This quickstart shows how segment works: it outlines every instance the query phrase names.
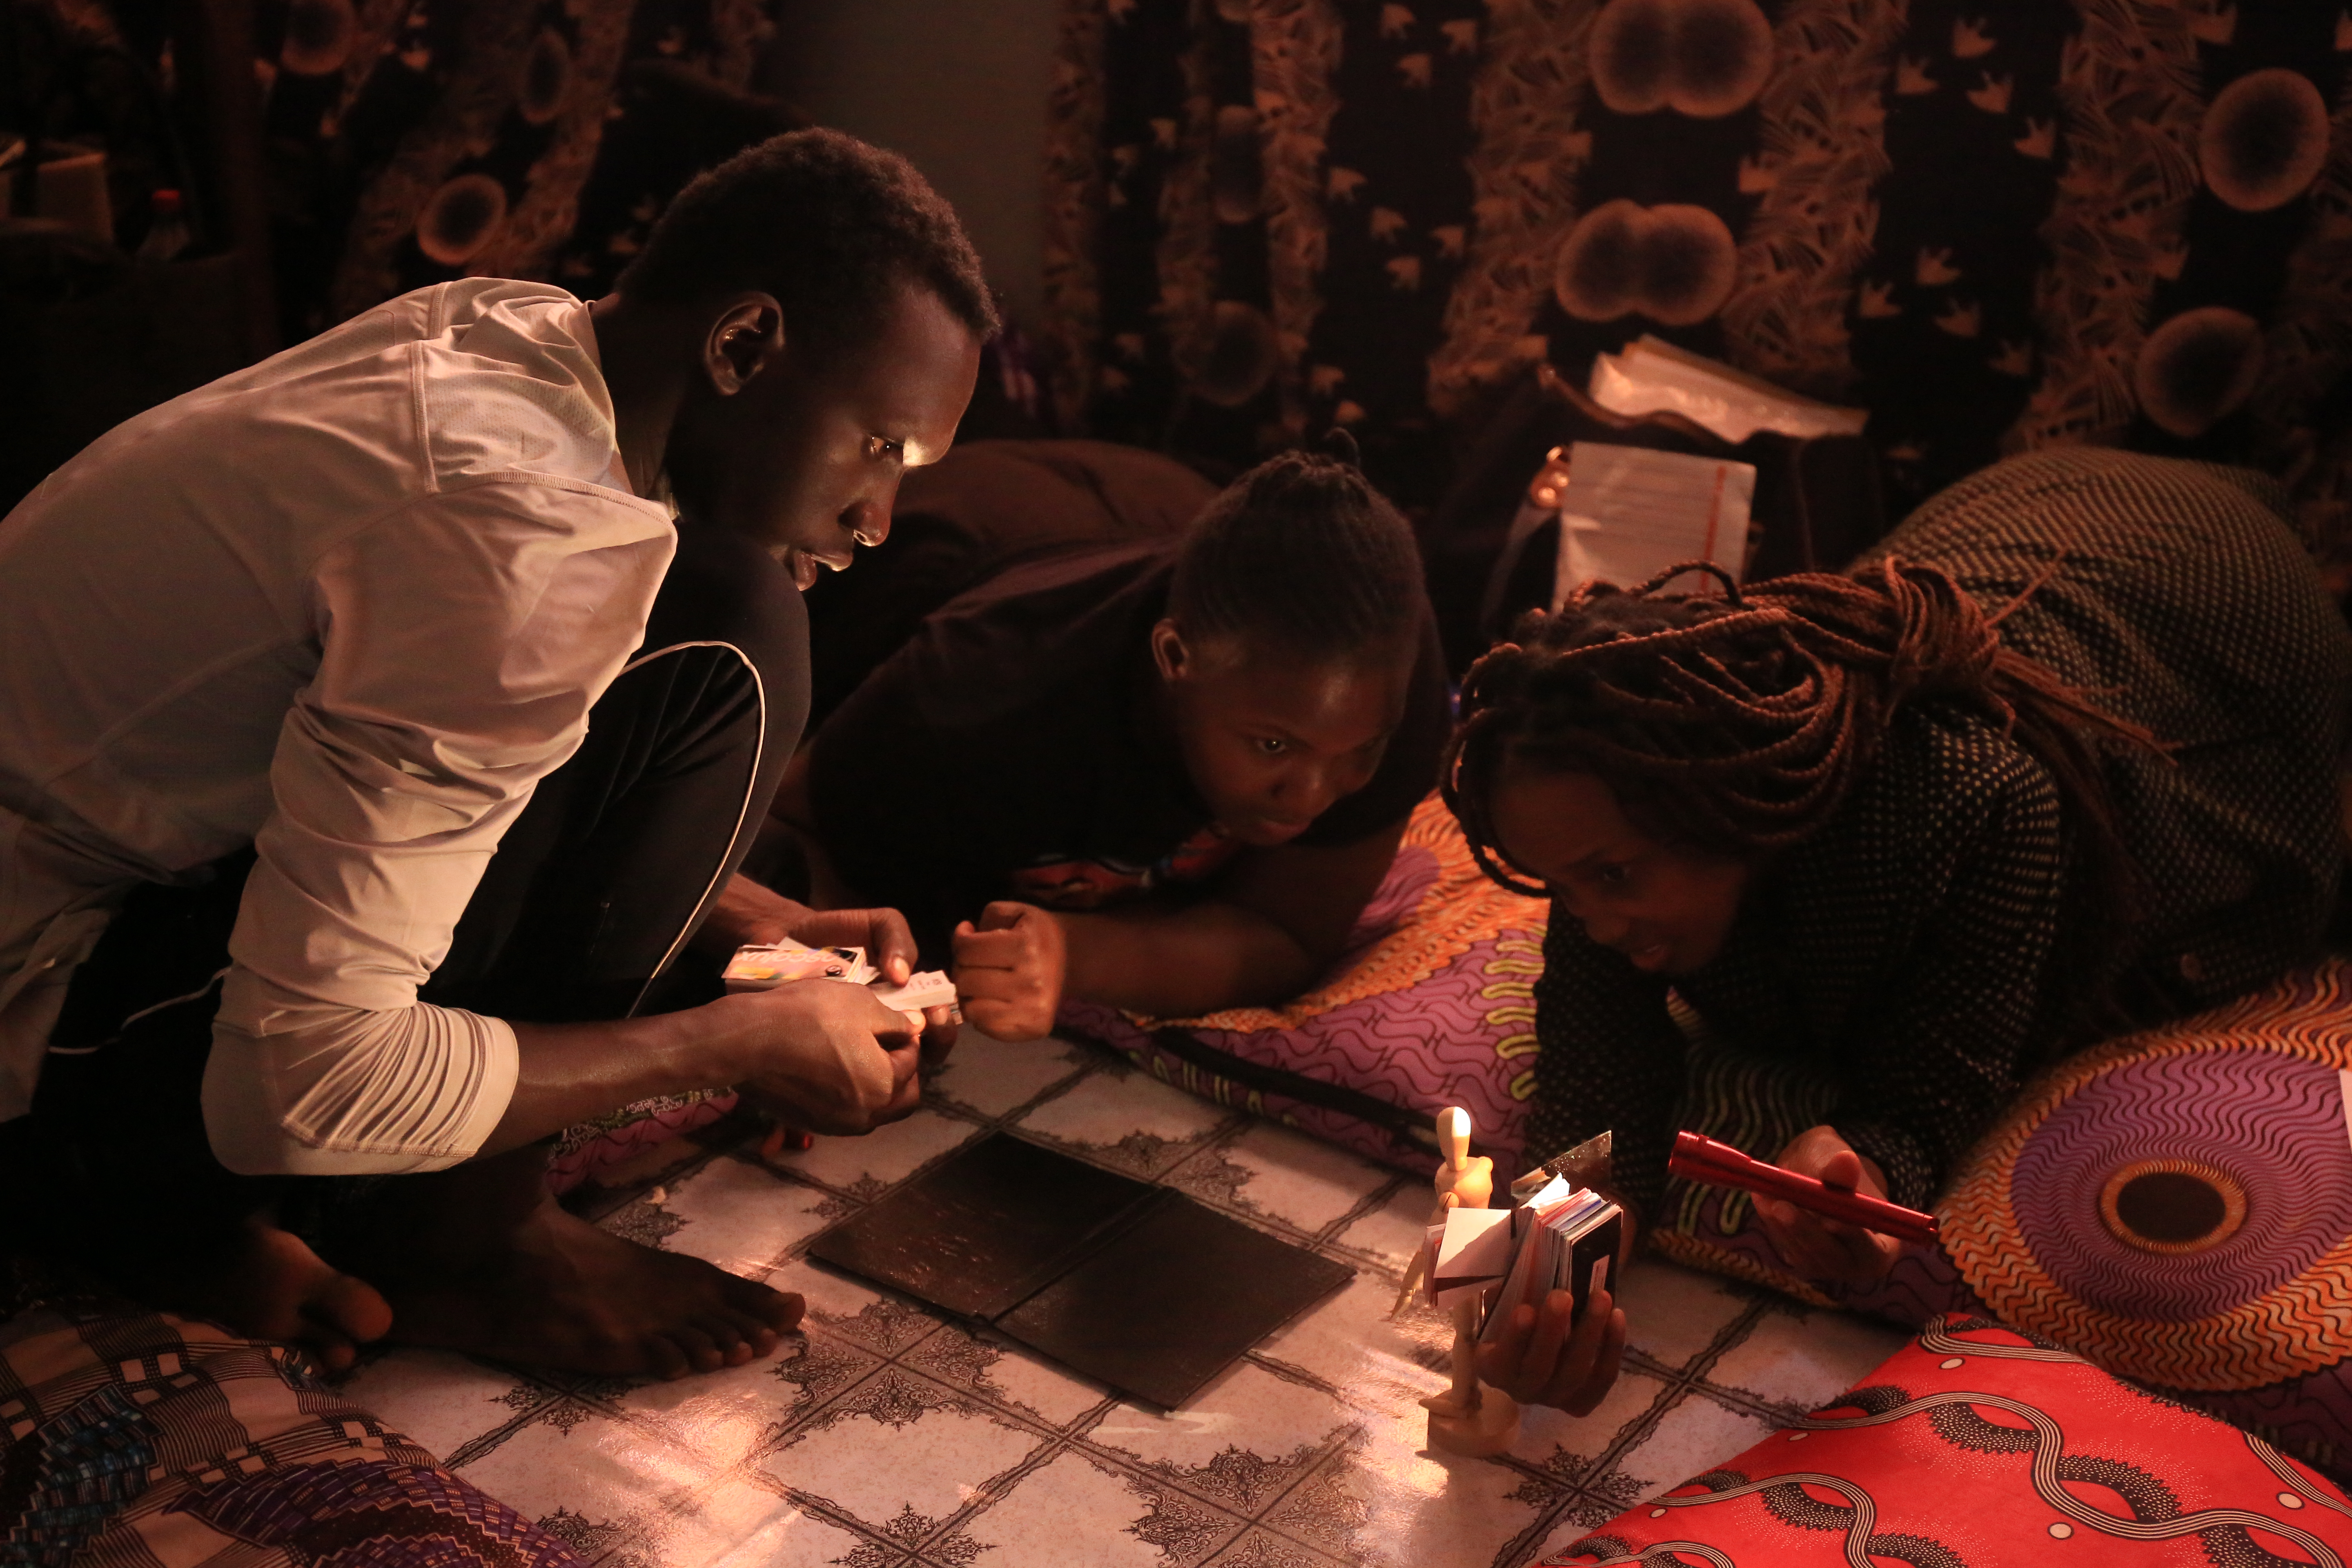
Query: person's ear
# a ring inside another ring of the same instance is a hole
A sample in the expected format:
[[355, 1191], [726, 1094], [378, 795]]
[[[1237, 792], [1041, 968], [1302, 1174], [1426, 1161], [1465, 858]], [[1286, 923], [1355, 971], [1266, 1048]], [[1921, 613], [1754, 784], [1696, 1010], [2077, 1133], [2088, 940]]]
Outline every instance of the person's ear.
[[1193, 658], [1173, 619], [1162, 618], [1152, 627], [1150, 644], [1156, 668], [1163, 683], [1173, 683], [1185, 679], [1193, 669]]
[[703, 340], [699, 367], [714, 391], [722, 396], [735, 395], [784, 355], [786, 339], [782, 310], [772, 295], [753, 291], [732, 299], [712, 320]]

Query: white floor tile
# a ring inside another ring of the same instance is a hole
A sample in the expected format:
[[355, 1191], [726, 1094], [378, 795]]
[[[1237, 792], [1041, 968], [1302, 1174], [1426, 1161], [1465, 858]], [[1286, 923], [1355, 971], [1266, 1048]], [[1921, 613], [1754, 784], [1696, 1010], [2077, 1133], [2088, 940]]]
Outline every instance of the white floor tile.
[[1720, 1465], [1772, 1434], [1772, 1423], [1727, 1407], [1701, 1396], [1687, 1397], [1666, 1413], [1650, 1436], [1622, 1461], [1619, 1471], [1640, 1485], [1642, 1497], [1652, 1497]]
[[1340, 1218], [1392, 1178], [1393, 1173], [1345, 1152], [1272, 1124], [1259, 1123], [1223, 1148], [1198, 1155], [1172, 1178], [1179, 1185], [1192, 1185], [1183, 1178], [1196, 1170], [1223, 1181], [1225, 1165], [1243, 1172], [1244, 1181], [1230, 1194], [1238, 1203], [1313, 1234]]
[[773, 1162], [779, 1168], [794, 1170], [838, 1189], [855, 1189], [866, 1183], [892, 1184], [914, 1173], [920, 1166], [976, 1135], [976, 1129], [967, 1123], [919, 1109], [911, 1115], [859, 1137], [818, 1137], [811, 1150], [782, 1152]]
[[544, 1422], [527, 1426], [457, 1473], [533, 1521], [545, 1518], [562, 1510], [604, 1523], [658, 1513], [713, 1478], [711, 1464], [633, 1423], [592, 1414], [566, 1429]]
[[782, 1180], [749, 1163], [730, 1158], [715, 1161], [685, 1184], [668, 1191], [659, 1208], [686, 1223], [663, 1239], [663, 1249], [699, 1257], [745, 1279], [765, 1279], [787, 1250], [831, 1222], [817, 1210], [828, 1199], [817, 1191]]
[[777, 1426], [793, 1415], [800, 1387], [780, 1374], [798, 1353], [799, 1341], [791, 1339], [778, 1354], [736, 1367], [667, 1382], [648, 1383], [631, 1389], [614, 1401], [624, 1411], [641, 1418], [717, 1468], [730, 1467], [742, 1458]]
[[929, 1091], [991, 1118], [1005, 1114], [1080, 1069], [1087, 1058], [1080, 1048], [1053, 1038], [1017, 1043], [1000, 1042], [966, 1026], [947, 1062], [932, 1079]]
[[1422, 1363], [1426, 1361], [1441, 1365], [1453, 1340], [1452, 1324], [1414, 1301], [1393, 1321], [1388, 1315], [1396, 1297], [1395, 1286], [1383, 1278], [1365, 1273], [1258, 1347], [1267, 1356], [1304, 1369], [1360, 1399], [1407, 1403], [1446, 1384], [1446, 1374]]
[[1749, 1393], [1766, 1400], [1813, 1409], [1853, 1386], [1906, 1343], [1909, 1336], [1896, 1328], [1829, 1311], [1814, 1311], [1802, 1320], [1774, 1312], [1762, 1317], [1748, 1338], [1719, 1359], [1706, 1375], [1709, 1383]]
[[1657, 1258], [1636, 1258], [1627, 1269], [1622, 1290], [1616, 1293], [1618, 1304], [1627, 1314], [1629, 1346], [1671, 1366], [1681, 1366], [1713, 1342], [1716, 1335], [1749, 1306], [1723, 1282]]
[[988, 1549], [979, 1561], [988, 1568], [1161, 1568], [1166, 1559], [1160, 1548], [1133, 1534], [1132, 1526], [1148, 1513], [1150, 1506], [1120, 1480], [1080, 1456], [1065, 1454], [1029, 1476], [974, 1522], [969, 1533]]
[[1166, 1462], [1185, 1469], [1208, 1466], [1228, 1449], [1239, 1449], [1265, 1461], [1288, 1461], [1299, 1448], [1319, 1448], [1357, 1419], [1328, 1395], [1245, 1363], [1215, 1380], [1181, 1410], [1166, 1413], [1126, 1404], [1112, 1410], [1088, 1435], [1094, 1444], [1124, 1451], [1148, 1463]]
[[824, 1499], [869, 1525], [881, 1529], [908, 1509], [924, 1519], [941, 1520], [962, 1506], [981, 1484], [1017, 1465], [1041, 1440], [1030, 1433], [975, 1413], [933, 1407], [897, 1425], [865, 1415], [851, 1415], [811, 1432], [759, 1461], [761, 1468], [793, 1489]]
[[[1066, 1094], [1047, 1102], [1023, 1119], [1022, 1128], [1061, 1142], [1108, 1150], [1139, 1134], [1165, 1145], [1181, 1145], [1204, 1137], [1231, 1114], [1138, 1071], [1122, 1075], [1101, 1074], [1085, 1079]], [[1172, 1164], [1182, 1151], [1168, 1149], [1168, 1163]]]
[[438, 1351], [402, 1348], [359, 1370], [339, 1385], [338, 1392], [445, 1461], [468, 1440], [493, 1430], [521, 1414], [524, 1406], [508, 1401], [522, 1383], [514, 1373], [488, 1369], [463, 1356]]
[[817, 1568], [840, 1563], [862, 1544], [862, 1538], [803, 1510], [761, 1488], [730, 1480], [697, 1500], [698, 1505], [664, 1521], [652, 1544], [661, 1568]]
[[1381, 1206], [1355, 1221], [1336, 1238], [1345, 1246], [1370, 1253], [1402, 1272], [1422, 1245], [1434, 1204], [1433, 1189], [1426, 1183], [1411, 1184], [1393, 1195]]

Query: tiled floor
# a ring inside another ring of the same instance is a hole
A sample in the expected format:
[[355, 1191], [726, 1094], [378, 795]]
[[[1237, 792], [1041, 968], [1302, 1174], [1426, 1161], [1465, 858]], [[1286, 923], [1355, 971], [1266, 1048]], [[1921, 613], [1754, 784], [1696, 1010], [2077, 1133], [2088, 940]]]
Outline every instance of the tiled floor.
[[[749, 1142], [669, 1146], [588, 1202], [607, 1227], [806, 1294], [808, 1331], [775, 1360], [673, 1384], [534, 1375], [430, 1353], [398, 1352], [363, 1364], [348, 1390], [468, 1477], [612, 1568], [845, 1564], [846, 1568], [1134, 1568], [1517, 1565], [1549, 1554], [1624, 1507], [1746, 1448], [1785, 1415], [1827, 1399], [1894, 1352], [1901, 1336], [1651, 1262], [1628, 1272], [1633, 1348], [1616, 1391], [1590, 1418], [1530, 1409], [1513, 1453], [1495, 1461], [1442, 1460], [1423, 1453], [1421, 1395], [1441, 1386], [1444, 1331], [1433, 1314], [1387, 1319], [1396, 1282], [1430, 1206], [1427, 1184], [1191, 1098], [1093, 1050], [1050, 1042], [1013, 1047], [967, 1036], [921, 1113], [864, 1140], [831, 1140], [767, 1168]], [[1226, 1212], [1358, 1268], [1356, 1283], [1274, 1337], [1172, 1415], [1134, 1407], [1026, 1352], [800, 1260], [809, 1237], [985, 1129], [1005, 1127], [1116, 1169], [1167, 1182]]]

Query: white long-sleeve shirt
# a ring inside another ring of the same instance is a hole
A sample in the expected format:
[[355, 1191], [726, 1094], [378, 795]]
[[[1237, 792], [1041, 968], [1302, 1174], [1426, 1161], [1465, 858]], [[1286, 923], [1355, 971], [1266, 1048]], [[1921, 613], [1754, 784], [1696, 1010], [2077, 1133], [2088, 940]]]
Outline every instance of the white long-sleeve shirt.
[[27, 1109], [66, 984], [131, 885], [180, 877], [251, 842], [257, 851], [232, 940], [204, 1098], [215, 1152], [238, 1171], [342, 1174], [438, 1169], [473, 1155], [505, 1110], [517, 1076], [516, 1037], [506, 1023], [417, 1001], [495, 847], [539, 781], [577, 748], [592, 705], [637, 645], [676, 541], [668, 508], [629, 492], [586, 304], [550, 286], [476, 279], [422, 290], [122, 425], [59, 470], [0, 522], [0, 1121]]

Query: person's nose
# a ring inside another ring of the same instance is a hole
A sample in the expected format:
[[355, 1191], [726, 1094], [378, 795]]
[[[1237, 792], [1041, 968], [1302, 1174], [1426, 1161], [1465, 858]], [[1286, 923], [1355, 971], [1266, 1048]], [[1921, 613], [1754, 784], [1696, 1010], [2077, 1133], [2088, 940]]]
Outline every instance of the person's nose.
[[884, 542], [889, 535], [891, 525], [891, 504], [895, 497], [895, 493], [879, 499], [862, 498], [853, 502], [842, 511], [838, 520], [841, 527], [861, 544], [876, 546]]
[[1575, 911], [1590, 938], [1599, 945], [1612, 948], [1622, 948], [1631, 930], [1630, 922], [1623, 916], [1603, 910]]

